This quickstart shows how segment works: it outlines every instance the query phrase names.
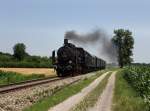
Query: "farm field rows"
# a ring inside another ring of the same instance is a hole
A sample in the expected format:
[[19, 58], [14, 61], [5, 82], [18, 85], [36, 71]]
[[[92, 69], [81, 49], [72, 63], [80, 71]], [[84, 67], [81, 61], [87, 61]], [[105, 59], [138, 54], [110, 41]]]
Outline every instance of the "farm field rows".
[[138, 66], [134, 66], [126, 67], [124, 73], [124, 77], [128, 82], [138, 93], [144, 100], [147, 104], [147, 108], [148, 106], [150, 109], [150, 66], [144, 65], [140, 65]]
[[43, 74], [47, 76], [55, 76], [56, 74], [56, 73], [53, 68], [0, 68], [1, 71], [11, 72], [15, 72], [26, 75], [37, 74]]

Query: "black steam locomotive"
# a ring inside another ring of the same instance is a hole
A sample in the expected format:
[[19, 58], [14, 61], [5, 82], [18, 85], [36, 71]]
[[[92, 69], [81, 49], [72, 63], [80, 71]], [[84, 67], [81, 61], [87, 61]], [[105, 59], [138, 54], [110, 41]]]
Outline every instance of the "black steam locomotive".
[[68, 39], [64, 39], [64, 45], [60, 48], [58, 49], [57, 54], [57, 60], [55, 57], [55, 51], [53, 51], [52, 58], [53, 64], [57, 72], [57, 75], [60, 76], [73, 76], [90, 72], [98, 70], [105, 69], [106, 63], [105, 61], [101, 59], [91, 55], [86, 51], [83, 48], [77, 47], [73, 44], [72, 43], [68, 43]]

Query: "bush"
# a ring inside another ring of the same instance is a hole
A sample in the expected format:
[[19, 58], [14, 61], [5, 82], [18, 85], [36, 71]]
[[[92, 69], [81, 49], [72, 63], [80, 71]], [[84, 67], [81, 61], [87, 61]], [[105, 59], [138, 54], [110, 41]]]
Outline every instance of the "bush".
[[144, 99], [147, 104], [148, 104], [148, 105], [150, 109], [150, 66], [144, 65], [137, 65], [139, 66], [134, 66], [126, 67], [124, 73], [124, 78], [130, 83], [133, 88], [135, 88]]

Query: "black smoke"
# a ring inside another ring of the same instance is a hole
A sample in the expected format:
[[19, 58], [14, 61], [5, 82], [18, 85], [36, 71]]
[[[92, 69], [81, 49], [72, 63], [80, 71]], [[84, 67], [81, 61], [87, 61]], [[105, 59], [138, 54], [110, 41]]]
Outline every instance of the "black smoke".
[[111, 41], [110, 37], [105, 33], [106, 32], [100, 29], [97, 29], [93, 31], [85, 34], [80, 34], [73, 30], [71, 31], [67, 31], [65, 35], [65, 38], [70, 40], [75, 43], [77, 43], [83, 45], [87, 45], [91, 46], [95, 47], [93, 46], [98, 46], [98, 49], [95, 50], [98, 51], [99, 55], [98, 56], [103, 58], [104, 59], [108, 62], [115, 62], [116, 64], [117, 59], [117, 55], [115, 46], [114, 45]]

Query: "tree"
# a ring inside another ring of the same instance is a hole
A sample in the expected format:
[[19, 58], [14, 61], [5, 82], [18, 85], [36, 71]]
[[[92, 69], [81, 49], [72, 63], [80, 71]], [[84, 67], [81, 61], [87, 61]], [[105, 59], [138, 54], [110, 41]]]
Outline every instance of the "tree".
[[119, 65], [121, 68], [125, 65], [131, 64], [130, 63], [134, 60], [130, 57], [133, 55], [133, 51], [132, 51], [134, 43], [134, 40], [132, 36], [132, 32], [128, 31], [130, 30], [119, 29], [118, 30], [114, 30], [114, 34], [115, 34], [112, 39], [112, 41], [116, 47], [117, 49], [118, 57], [118, 61]]
[[27, 54], [25, 50], [26, 50], [26, 46], [22, 43], [18, 43], [14, 45], [16, 46], [13, 47], [14, 54], [14, 57], [18, 59], [19, 60], [23, 60], [24, 58]]

